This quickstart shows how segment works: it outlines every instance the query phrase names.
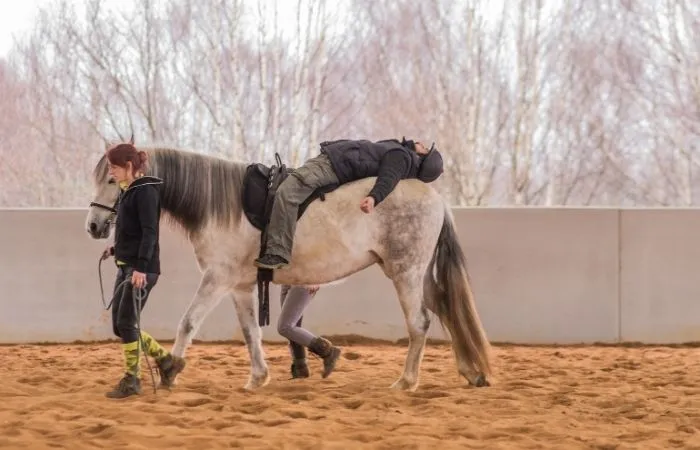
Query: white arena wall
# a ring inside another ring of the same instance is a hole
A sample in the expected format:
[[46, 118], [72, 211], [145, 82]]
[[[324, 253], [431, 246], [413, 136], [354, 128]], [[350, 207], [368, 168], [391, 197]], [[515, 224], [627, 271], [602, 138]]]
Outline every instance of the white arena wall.
[[[478, 310], [491, 341], [527, 344], [560, 344], [632, 341], [661, 344], [700, 341], [700, 238], [700, 209], [674, 209], [524, 208], [455, 208], [458, 233], [468, 259]], [[0, 343], [64, 342], [112, 339], [109, 312], [103, 309], [100, 298], [97, 263], [105, 242], [90, 239], [84, 229], [86, 209], [0, 209]], [[345, 283], [322, 288], [308, 310], [304, 322], [311, 331], [325, 335], [352, 334], [393, 341], [407, 336], [402, 315], [392, 285], [375, 266], [349, 278]], [[177, 324], [198, 286], [199, 274], [191, 248], [180, 234], [164, 226], [161, 246], [163, 275], [148, 302], [141, 325], [158, 339], [174, 339]], [[207, 341], [241, 339], [234, 306], [223, 301], [206, 319], [195, 339]], [[271, 325], [263, 329], [265, 340], [283, 340], [274, 330], [279, 309], [279, 288], [271, 288]], [[103, 263], [105, 294], [110, 297], [115, 271], [112, 258]], [[436, 317], [432, 320], [430, 337], [444, 338]]]

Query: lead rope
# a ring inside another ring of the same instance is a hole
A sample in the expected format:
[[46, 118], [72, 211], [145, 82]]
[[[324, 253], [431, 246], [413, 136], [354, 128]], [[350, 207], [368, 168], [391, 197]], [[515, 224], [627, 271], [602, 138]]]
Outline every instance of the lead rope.
[[110, 301], [109, 305], [105, 305], [105, 299], [104, 294], [102, 274], [101, 267], [102, 262], [106, 259], [102, 254], [99, 259], [98, 266], [98, 270], [99, 280], [101, 295], [102, 303], [105, 310], [109, 310], [112, 304], [117, 292], [121, 289], [123, 283], [118, 286], [115, 290], [115, 293]]
[[[137, 359], [140, 363], [140, 351], [144, 343], [141, 332], [140, 319], [142, 303], [146, 295], [146, 289], [133, 287], [132, 296], [133, 305], [137, 320], [137, 324], [136, 324], [139, 336], [139, 344], [137, 347]], [[101, 255], [98, 264], [98, 270], [102, 302], [105, 310], [109, 310], [113, 303], [114, 299], [121, 291], [126, 284], [131, 284], [131, 280], [126, 279], [116, 286], [115, 291], [108, 305], [105, 302], [102, 276], [101, 265], [106, 258]], [[155, 378], [153, 373], [153, 369], [147, 354], [145, 356], [151, 377], [154, 393], [157, 393]]]
[[[138, 288], [134, 287], [132, 296], [134, 307], [138, 306], [138, 309], [135, 309], [136, 313], [137, 321], [137, 326], [139, 337], [140, 344], [137, 348], [137, 361], [141, 362], [140, 361], [140, 349], [144, 346], [144, 342], [141, 333], [140, 319], [141, 313], [142, 302], [146, 295], [146, 288]], [[146, 353], [144, 356], [148, 366], [151, 377], [153, 389], [154, 394], [158, 394], [157, 393], [155, 378], [152, 366], [151, 368], [150, 359]]]

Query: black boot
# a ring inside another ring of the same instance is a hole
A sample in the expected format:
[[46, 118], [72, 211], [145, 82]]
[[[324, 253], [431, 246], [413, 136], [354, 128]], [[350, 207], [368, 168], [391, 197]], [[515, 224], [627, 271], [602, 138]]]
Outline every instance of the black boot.
[[159, 385], [162, 387], [169, 388], [171, 387], [176, 376], [185, 368], [186, 364], [184, 358], [179, 357], [169, 354], [162, 359], [156, 362], [159, 375], [161, 380]]
[[269, 269], [278, 269], [288, 265], [288, 261], [284, 258], [277, 255], [266, 254], [261, 257], [255, 260], [255, 265], [260, 268]]
[[291, 365], [291, 374], [292, 378], [308, 378], [310, 375], [309, 369], [307, 364], [306, 359], [295, 359]]
[[[306, 359], [306, 349], [304, 346], [289, 340], [289, 347], [293, 362], [290, 369], [292, 378], [308, 378], [310, 374]], [[298, 327], [301, 323], [301, 319], [297, 323]]]
[[340, 348], [333, 346], [331, 342], [326, 339], [318, 337], [313, 340], [309, 346], [309, 350], [313, 353], [323, 358], [324, 368], [322, 375], [323, 378], [328, 377], [334, 369], [337, 361], [340, 356], [341, 352]]
[[115, 389], [105, 394], [107, 398], [119, 399], [129, 397], [129, 396], [141, 394], [140, 379], [133, 375], [127, 373], [120, 381]]

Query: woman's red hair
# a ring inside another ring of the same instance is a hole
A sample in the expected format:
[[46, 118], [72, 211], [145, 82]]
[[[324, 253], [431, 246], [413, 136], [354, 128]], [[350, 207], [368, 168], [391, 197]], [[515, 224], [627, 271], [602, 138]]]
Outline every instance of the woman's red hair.
[[126, 143], [122, 143], [110, 148], [107, 152], [107, 158], [110, 164], [121, 167], [126, 168], [128, 162], [132, 162], [132, 175], [136, 175], [139, 172], [145, 172], [148, 161], [147, 153], [137, 150], [132, 144]]

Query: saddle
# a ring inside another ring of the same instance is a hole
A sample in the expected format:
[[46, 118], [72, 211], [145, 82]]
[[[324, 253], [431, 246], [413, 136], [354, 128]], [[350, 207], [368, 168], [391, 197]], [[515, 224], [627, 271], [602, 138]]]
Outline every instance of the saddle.
[[[253, 163], [247, 166], [244, 176], [242, 194], [242, 203], [244, 214], [252, 225], [262, 232], [259, 257], [265, 253], [268, 238], [267, 229], [276, 193], [279, 186], [294, 170], [286, 167], [282, 162], [279, 154], [275, 152], [276, 165], [268, 166], [261, 163]], [[259, 308], [259, 326], [269, 325], [269, 284], [273, 278], [273, 269], [258, 268], [257, 276]], [[309, 205], [318, 198], [325, 202], [325, 194], [335, 190], [339, 185], [333, 184], [316, 189], [299, 207], [297, 220], [301, 217]]]

